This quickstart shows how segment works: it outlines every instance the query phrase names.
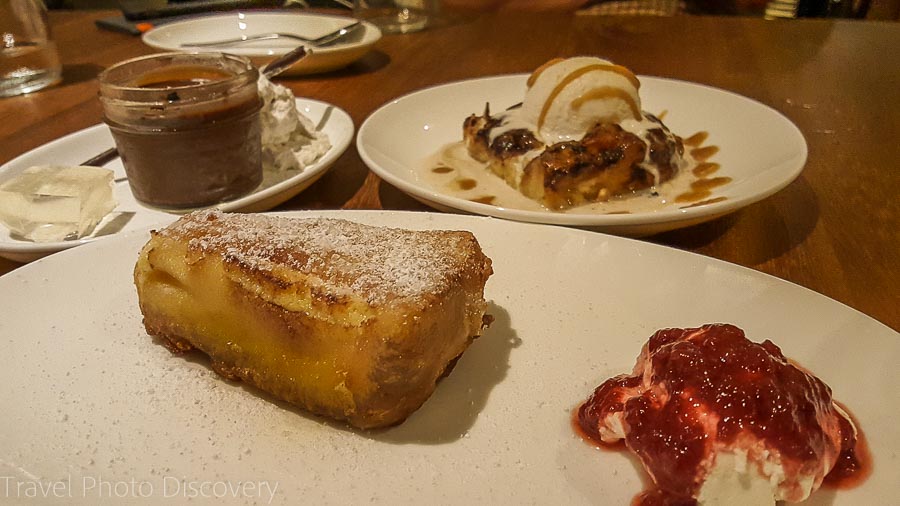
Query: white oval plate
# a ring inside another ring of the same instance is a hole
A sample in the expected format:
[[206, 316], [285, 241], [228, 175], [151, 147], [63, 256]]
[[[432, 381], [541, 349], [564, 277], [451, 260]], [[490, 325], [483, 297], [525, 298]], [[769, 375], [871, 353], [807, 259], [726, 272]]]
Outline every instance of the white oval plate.
[[[247, 42], [225, 47], [181, 47], [186, 43], [217, 41], [250, 35], [279, 32], [296, 34], [309, 38], [315, 38], [333, 32], [354, 22], [354, 18], [317, 14], [285, 12], [237, 12], [206, 16], [161, 25], [144, 33], [142, 37], [144, 43], [152, 47], [167, 51], [227, 52], [249, 57], [255, 65], [260, 66], [298, 46], [300, 42], [290, 39]], [[344, 67], [364, 56], [381, 37], [381, 31], [372, 23], [364, 22], [359, 34], [350, 35], [348, 40], [312, 50], [311, 54], [285, 71], [282, 75], [322, 73]]]
[[[715, 190], [712, 197], [727, 197], [724, 201], [683, 209], [674, 205], [649, 212], [636, 211], [629, 214], [580, 213], [577, 208], [566, 212], [524, 210], [478, 203], [448, 194], [422, 178], [424, 161], [445, 144], [462, 140], [462, 121], [470, 114], [481, 114], [487, 101], [493, 110], [503, 110], [523, 99], [527, 74], [490, 77], [451, 83], [419, 91], [391, 101], [374, 112], [361, 126], [357, 139], [357, 147], [364, 162], [383, 179], [422, 202], [442, 210], [457, 210], [521, 221], [589, 227], [621, 235], [642, 236], [708, 221], [770, 196], [787, 185], [799, 175], [806, 161], [807, 147], [803, 136], [794, 124], [775, 110], [743, 96], [702, 85], [669, 79], [641, 76], [642, 109], [655, 113], [666, 112], [664, 121], [674, 133], [685, 137], [701, 130], [709, 133], [708, 143], [721, 149], [711, 160], [722, 165], [716, 176], [732, 177], [732, 182]], [[485, 170], [484, 178], [496, 177]]]
[[[900, 480], [896, 479], [900, 432], [897, 386], [900, 382], [900, 335], [875, 320], [814, 292], [746, 268], [652, 244], [575, 229], [439, 213], [331, 211], [288, 214], [295, 217], [328, 216], [379, 225], [418, 229], [460, 229], [473, 231], [496, 270], [485, 290], [495, 322], [466, 352], [429, 401], [400, 426], [376, 432], [357, 432], [273, 402], [259, 392], [222, 380], [201, 360], [174, 356], [145, 333], [132, 279], [134, 262], [149, 234], [140, 231], [51, 256], [0, 277], [0, 406], [0, 476], [8, 477], [14, 494], [17, 482], [39, 481], [45, 487], [61, 480], [72, 494], [51, 504], [129, 504], [186, 503], [185, 494], [222, 494], [222, 498], [194, 496], [200, 504], [584, 504], [626, 505], [641, 488], [641, 472], [625, 453], [596, 450], [573, 433], [570, 413], [602, 380], [631, 370], [642, 345], [656, 328], [694, 326], [709, 322], [730, 322], [744, 329], [754, 342], [770, 338], [788, 355], [821, 377], [857, 417], [873, 452], [874, 472], [859, 488], [839, 491], [820, 490], [804, 505], [876, 505], [900, 496]], [[107, 497], [107, 489], [118, 490], [123, 497]]]
[[[293, 197], [318, 180], [345, 151], [353, 138], [354, 130], [353, 121], [345, 111], [335, 106], [320, 101], [297, 98], [297, 105], [304, 114], [309, 117], [318, 128], [327, 134], [333, 146], [315, 162], [294, 176], [267, 187], [259, 189], [243, 197], [215, 206], [226, 211], [255, 212], [268, 210]], [[19, 262], [27, 262], [55, 252], [97, 240], [124, 231], [144, 228], [149, 225], [173, 221], [177, 215], [144, 206], [136, 201], [124, 179], [114, 187], [114, 195], [118, 203], [117, 208], [99, 224], [90, 236], [78, 240], [43, 243], [37, 243], [13, 238], [7, 228], [0, 222], [0, 256]], [[0, 181], [13, 177], [28, 167], [43, 164], [76, 165], [115, 145], [107, 125], [100, 124], [70, 134], [23, 154], [0, 167]], [[125, 171], [119, 158], [104, 166], [114, 172], [116, 178], [125, 178]], [[112, 222], [120, 213], [133, 213], [123, 228]]]

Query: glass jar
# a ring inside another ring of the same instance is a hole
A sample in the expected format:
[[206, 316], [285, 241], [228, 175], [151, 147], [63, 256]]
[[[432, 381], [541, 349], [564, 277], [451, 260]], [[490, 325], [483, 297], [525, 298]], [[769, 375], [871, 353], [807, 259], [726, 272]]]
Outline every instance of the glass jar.
[[124, 61], [100, 73], [100, 98], [105, 123], [109, 126], [123, 162], [132, 192], [138, 201], [155, 207], [181, 209], [208, 206], [247, 194], [259, 185], [262, 179], [260, 122], [259, 113], [262, 103], [257, 90], [258, 71], [247, 58], [219, 53], [163, 53]]

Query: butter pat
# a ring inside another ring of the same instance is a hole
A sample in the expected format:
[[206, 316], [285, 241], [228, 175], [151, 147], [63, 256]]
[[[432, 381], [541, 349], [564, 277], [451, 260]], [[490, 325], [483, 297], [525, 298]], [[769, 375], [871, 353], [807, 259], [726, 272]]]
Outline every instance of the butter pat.
[[113, 182], [113, 172], [102, 168], [83, 166], [57, 166], [45, 165], [28, 168], [17, 176], [0, 184], [0, 219], [13, 234], [37, 242], [52, 242], [80, 238], [91, 233], [99, 221], [117, 206], [112, 192]]

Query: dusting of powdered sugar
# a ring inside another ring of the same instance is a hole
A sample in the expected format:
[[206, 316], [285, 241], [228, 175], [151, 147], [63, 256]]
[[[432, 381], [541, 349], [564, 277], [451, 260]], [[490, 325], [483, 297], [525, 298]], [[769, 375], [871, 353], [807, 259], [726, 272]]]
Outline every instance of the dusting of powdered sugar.
[[472, 235], [467, 232], [435, 231], [414, 231], [364, 225], [344, 220], [319, 218], [303, 219], [251, 214], [233, 214], [212, 210], [190, 213], [157, 234], [188, 242], [189, 248], [207, 254], [220, 254], [228, 262], [237, 262], [245, 268], [264, 273], [281, 281], [286, 279], [278, 274], [284, 268], [327, 281], [321, 287], [336, 290], [335, 295], [349, 293], [375, 305], [442, 292], [473, 264], [480, 271], [485, 260]]

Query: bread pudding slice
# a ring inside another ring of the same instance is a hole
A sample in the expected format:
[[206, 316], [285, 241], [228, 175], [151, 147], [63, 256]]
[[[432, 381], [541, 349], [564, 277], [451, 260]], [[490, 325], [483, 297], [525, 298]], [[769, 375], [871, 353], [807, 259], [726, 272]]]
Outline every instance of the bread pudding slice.
[[525, 166], [520, 184], [520, 191], [527, 196], [540, 202], [549, 209], [559, 210], [591, 203], [606, 201], [616, 196], [632, 194], [670, 180], [676, 173], [684, 151], [681, 139], [660, 127], [646, 130], [643, 138], [624, 129], [619, 124], [599, 123], [589, 130], [580, 141], [559, 142], [550, 146]]
[[629, 124], [639, 135], [613, 123], [597, 123], [578, 139], [545, 144], [538, 139], [532, 130], [521, 127], [521, 121], [515, 119], [515, 108], [492, 117], [487, 107], [483, 116], [470, 115], [463, 123], [463, 138], [469, 154], [473, 159], [486, 164], [490, 170], [526, 196], [552, 210], [561, 210], [632, 194], [669, 181], [676, 175], [683, 160], [684, 146], [681, 138], [671, 133], [658, 118], [645, 112], [641, 121]]
[[[512, 187], [518, 188], [522, 177], [522, 168], [530, 156], [534, 156], [538, 150], [543, 148], [544, 144], [536, 138], [532, 131], [526, 128], [515, 128], [505, 129], [509, 109], [506, 113], [495, 116], [491, 116], [489, 105], [486, 105], [483, 116], [470, 115], [464, 122], [463, 129], [463, 139], [469, 153], [472, 158], [487, 165], [492, 172], [503, 179]], [[495, 135], [497, 128], [503, 129], [502, 133]]]
[[369, 226], [336, 219], [296, 219], [259, 215], [226, 214], [216, 211], [201, 211], [184, 216], [169, 227], [154, 232], [140, 254], [134, 273], [145, 328], [176, 354], [196, 348], [209, 356], [214, 370], [227, 379], [243, 381], [292, 404], [360, 428], [376, 428], [400, 423], [426, 401], [442, 378], [483, 328], [485, 317], [484, 286], [493, 269], [472, 233], [455, 231], [413, 231]]

